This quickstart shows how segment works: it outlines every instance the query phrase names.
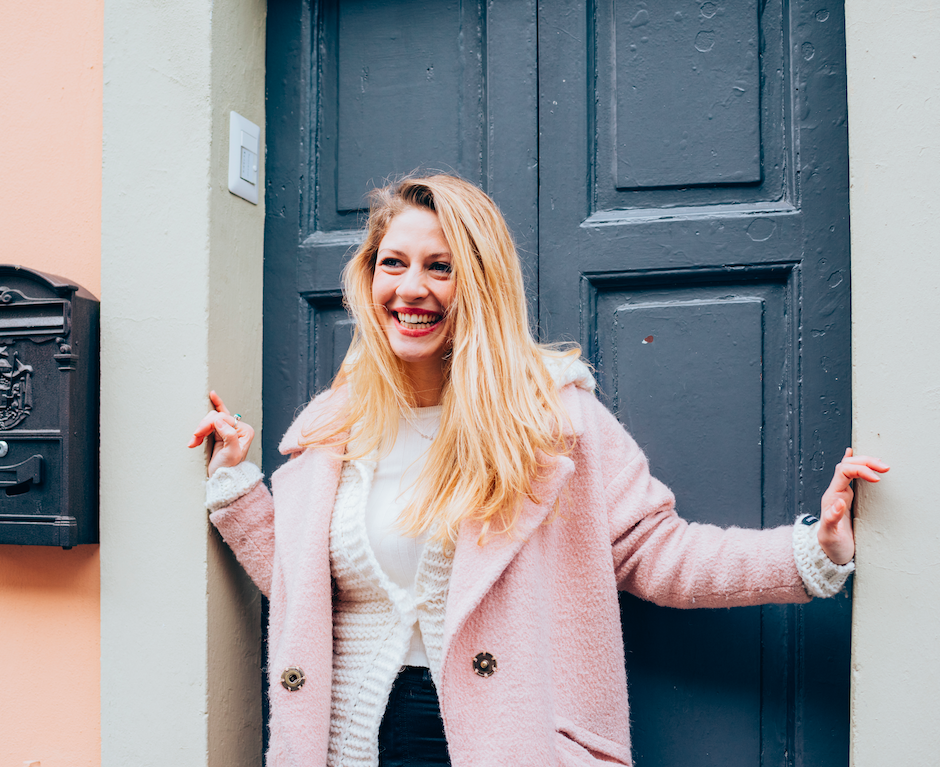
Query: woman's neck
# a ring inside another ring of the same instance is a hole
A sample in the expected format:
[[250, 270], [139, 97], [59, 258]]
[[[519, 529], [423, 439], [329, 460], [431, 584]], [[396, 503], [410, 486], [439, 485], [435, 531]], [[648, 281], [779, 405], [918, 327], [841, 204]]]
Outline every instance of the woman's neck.
[[420, 390], [418, 389], [413, 389], [413, 397], [414, 407], [420, 408], [438, 406], [441, 402], [441, 387], [433, 390], [429, 389]]
[[439, 360], [434, 364], [417, 365], [413, 363], [408, 366], [407, 375], [411, 388], [413, 407], [430, 407], [440, 405], [445, 379], [443, 365]]

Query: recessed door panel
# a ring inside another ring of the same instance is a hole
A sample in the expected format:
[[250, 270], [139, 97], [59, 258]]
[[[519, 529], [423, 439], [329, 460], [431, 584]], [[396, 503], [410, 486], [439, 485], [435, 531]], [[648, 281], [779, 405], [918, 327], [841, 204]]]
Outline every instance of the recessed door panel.
[[[664, 0], [656, 2], [621, 2], [614, 4], [613, 65], [609, 70], [615, 106], [616, 187], [622, 189], [759, 182], [761, 175], [760, 150], [760, 85], [758, 12], [756, 0], [729, 5], [685, 0]], [[599, 39], [611, 32], [603, 28], [597, 30]]]
[[446, 0], [430, 4], [411, 0], [326, 0], [310, 3], [298, 0], [270, 7], [272, 35], [268, 45], [269, 151], [266, 247], [266, 387], [285, 400], [283, 411], [272, 406], [264, 441], [266, 453], [274, 462], [278, 431], [288, 425], [291, 412], [332, 381], [352, 333], [339, 300], [342, 266], [361, 241], [370, 190], [409, 173], [453, 172], [483, 187], [497, 200], [515, 234], [534, 303], [537, 299], [537, 164], [536, 9], [534, 0], [492, 4]]
[[[643, 439], [655, 474], [682, 477], [682, 484], [674, 489], [681, 514], [691, 521], [706, 521], [722, 511], [729, 521], [744, 527], [759, 527], [762, 521], [761, 452], [763, 421], [762, 361], [763, 301], [756, 296], [661, 301], [640, 298], [634, 303], [623, 303], [607, 311], [600, 344], [618, 352], [613, 364], [605, 369], [610, 379], [615, 411], [632, 433]], [[598, 311], [606, 309], [606, 301], [599, 302]], [[701, 504], [713, 505], [712, 513]]]
[[445, 0], [430, 3], [414, 0], [390, 3], [379, 0], [343, 0], [338, 6], [338, 103], [336, 207], [339, 213], [363, 209], [365, 193], [385, 180], [419, 168], [434, 168], [478, 177], [483, 133], [479, 116], [482, 94], [480, 9], [477, 4]]
[[[726, 3], [679, 0], [651, 3], [641, 1], [599, 0], [586, 6], [582, 57], [588, 73], [586, 99], [591, 213], [603, 215], [610, 210], [662, 209], [709, 204], [787, 207], [791, 202], [797, 173], [793, 162], [792, 85], [788, 77], [789, 18], [781, 1]], [[581, 98], [573, 92], [583, 81], [570, 69], [550, 75], [543, 107], [556, 114], [562, 98]], [[554, 33], [548, 26], [543, 37], [547, 43]]]
[[626, 594], [622, 598], [624, 638], [632, 656], [642, 658], [642, 663], [628, 663], [633, 754], [636, 767], [685, 767], [722, 767], [730, 765], [786, 764], [782, 761], [762, 760], [762, 721], [767, 712], [762, 710], [761, 608], [753, 607], [730, 609], [679, 610], [659, 607]]
[[330, 385], [344, 358], [352, 339], [354, 324], [343, 305], [341, 293], [337, 291], [332, 291], [322, 294], [305, 294], [309, 309], [303, 323], [307, 331], [307, 358], [305, 367], [312, 373], [308, 376], [308, 399]]

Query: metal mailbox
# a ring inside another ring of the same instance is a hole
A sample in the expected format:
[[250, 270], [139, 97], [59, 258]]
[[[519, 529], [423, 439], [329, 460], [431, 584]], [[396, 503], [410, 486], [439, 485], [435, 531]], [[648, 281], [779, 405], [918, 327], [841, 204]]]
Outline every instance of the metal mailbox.
[[87, 290], [62, 278], [11, 265], [0, 265], [0, 544], [48, 545], [65, 547], [98, 542], [98, 501], [99, 303]]

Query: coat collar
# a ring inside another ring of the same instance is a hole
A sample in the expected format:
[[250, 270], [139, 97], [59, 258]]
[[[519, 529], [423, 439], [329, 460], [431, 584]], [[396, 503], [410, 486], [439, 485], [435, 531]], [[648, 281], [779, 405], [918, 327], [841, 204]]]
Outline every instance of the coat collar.
[[[297, 416], [282, 438], [278, 450], [285, 455], [295, 455], [304, 451], [307, 446], [303, 444], [305, 434], [309, 434], [313, 429], [330, 423], [333, 419], [341, 417], [342, 411], [348, 397], [347, 386], [326, 390], [314, 398]], [[346, 433], [338, 435], [339, 440], [345, 439]]]

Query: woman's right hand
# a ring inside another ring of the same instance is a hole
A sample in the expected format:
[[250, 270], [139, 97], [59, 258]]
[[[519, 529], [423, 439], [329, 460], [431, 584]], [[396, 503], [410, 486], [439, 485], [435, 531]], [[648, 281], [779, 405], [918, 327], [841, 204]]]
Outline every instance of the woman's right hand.
[[200, 422], [188, 447], [192, 448], [199, 447], [208, 437], [212, 446], [207, 468], [207, 475], [211, 476], [217, 468], [235, 466], [245, 460], [255, 432], [251, 426], [233, 416], [215, 391], [210, 391], [210, 400], [214, 408]]

